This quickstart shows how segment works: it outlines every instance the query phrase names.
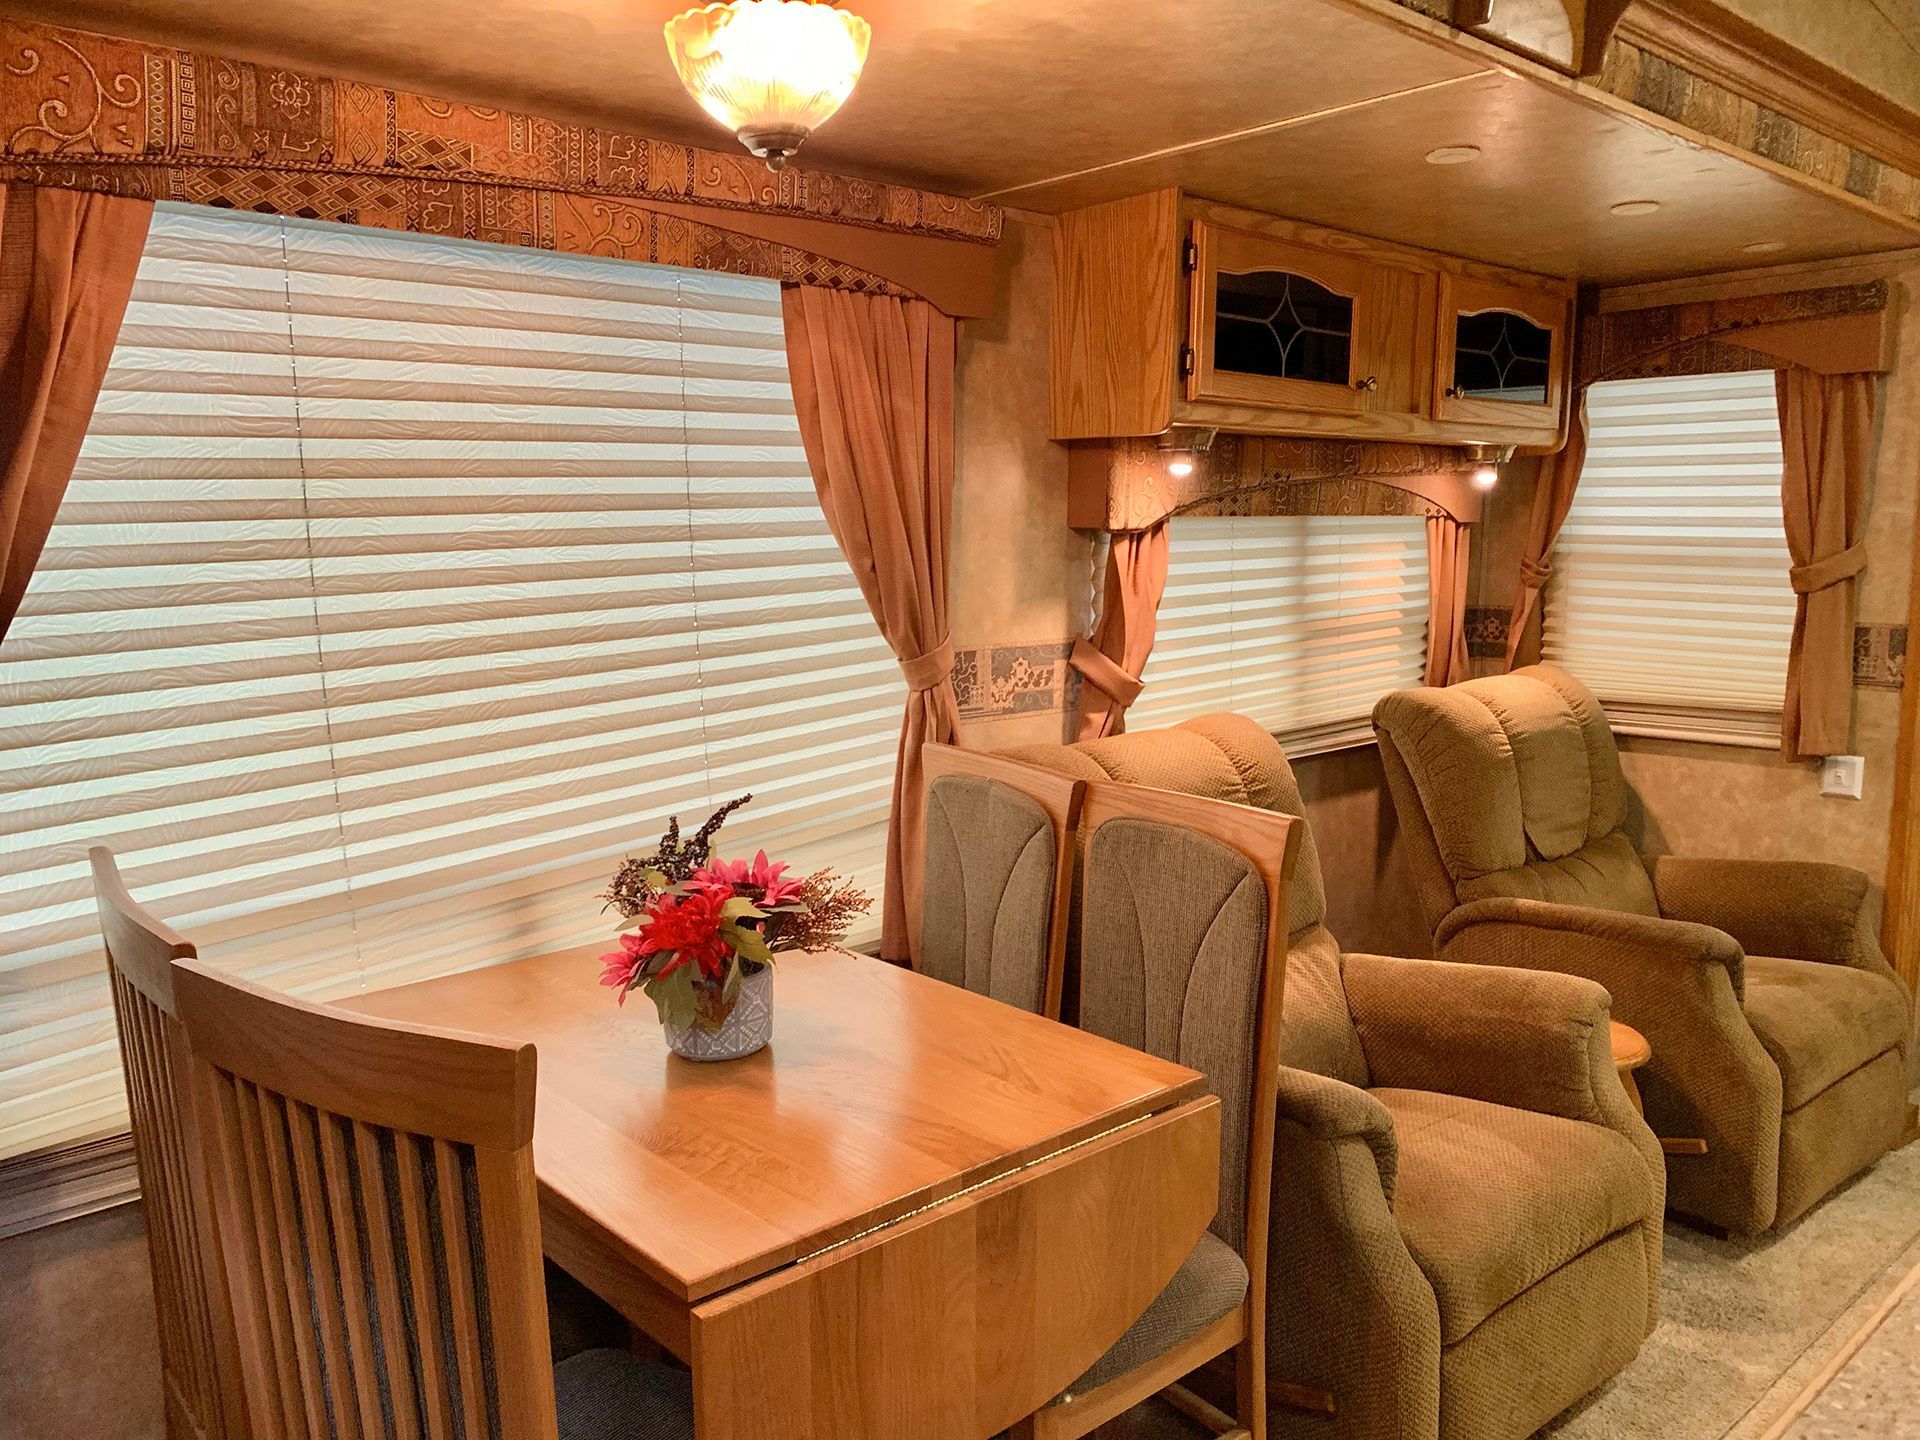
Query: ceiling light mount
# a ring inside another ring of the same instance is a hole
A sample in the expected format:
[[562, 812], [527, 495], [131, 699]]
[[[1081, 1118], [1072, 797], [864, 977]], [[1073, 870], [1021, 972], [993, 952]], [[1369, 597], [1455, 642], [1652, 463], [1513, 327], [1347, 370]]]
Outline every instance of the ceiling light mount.
[[1661, 207], [1661, 202], [1651, 199], [1637, 199], [1618, 202], [1610, 207], [1610, 213], [1615, 216], [1624, 218], [1648, 215], [1657, 212]]
[[1478, 160], [1482, 154], [1481, 147], [1469, 144], [1443, 145], [1427, 152], [1424, 158], [1427, 163], [1438, 166], [1453, 166], [1471, 163]]
[[773, 170], [782, 169], [811, 132], [835, 114], [854, 89], [868, 52], [872, 29], [865, 20], [827, 0], [719, 0], [680, 13], [663, 28], [669, 55], [686, 89], [700, 105]]

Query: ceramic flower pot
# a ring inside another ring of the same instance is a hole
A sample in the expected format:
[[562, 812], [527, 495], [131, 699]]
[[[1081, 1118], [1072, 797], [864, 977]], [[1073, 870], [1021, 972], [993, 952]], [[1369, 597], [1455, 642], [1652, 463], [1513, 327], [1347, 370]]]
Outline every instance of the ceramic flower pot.
[[699, 986], [699, 1011], [694, 1023], [680, 1027], [669, 1022], [663, 1025], [668, 1046], [677, 1055], [696, 1061], [718, 1061], [738, 1059], [753, 1054], [770, 1043], [773, 1025], [773, 973], [771, 967], [761, 966], [743, 978], [730, 1011], [716, 1021], [723, 1004], [718, 984]]

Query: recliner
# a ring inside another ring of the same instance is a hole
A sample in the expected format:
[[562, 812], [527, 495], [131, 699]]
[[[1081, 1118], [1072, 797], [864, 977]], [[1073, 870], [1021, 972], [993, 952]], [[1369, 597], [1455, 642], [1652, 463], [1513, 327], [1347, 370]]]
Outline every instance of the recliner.
[[[1633, 1110], [1610, 1061], [1607, 996], [1598, 985], [1566, 977], [1343, 953], [1324, 924], [1324, 886], [1310, 829], [1304, 837], [1291, 891], [1269, 1248], [1267, 1362], [1271, 1434], [1345, 1440], [1520, 1440], [1629, 1363], [1657, 1317], [1664, 1173], [1657, 1141]], [[1278, 742], [1245, 717], [1214, 714], [1173, 727], [1064, 746], [1026, 746], [1001, 753], [1093, 781], [1113, 779], [1300, 815], [1300, 791]]]
[[1662, 1137], [1705, 1140], [1706, 1154], [1668, 1156], [1668, 1202], [1678, 1211], [1731, 1231], [1759, 1231], [1794, 1219], [1897, 1142], [1908, 1120], [1908, 1002], [1864, 915], [1868, 879], [1855, 870], [1817, 863], [1662, 857], [1645, 864], [1624, 828], [1627, 788], [1607, 716], [1590, 690], [1558, 666], [1538, 665], [1448, 688], [1404, 690], [1381, 699], [1373, 714], [1382, 758], [1438, 953], [1445, 959], [1578, 974], [1608, 987], [1615, 1016], [1647, 1036], [1653, 1058], [1640, 1077], [1648, 1121]]

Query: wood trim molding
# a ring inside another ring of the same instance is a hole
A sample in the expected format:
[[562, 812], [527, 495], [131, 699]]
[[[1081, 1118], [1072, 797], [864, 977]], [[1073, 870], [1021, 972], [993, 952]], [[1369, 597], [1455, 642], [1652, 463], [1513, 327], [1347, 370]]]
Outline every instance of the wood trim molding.
[[1613, 39], [1670, 61], [1692, 74], [1769, 107], [1853, 148], [1911, 172], [1920, 172], [1920, 115], [1726, 8], [1699, 0], [1635, 0], [1613, 32]]
[[90, 1141], [33, 1152], [0, 1162], [0, 1240], [132, 1202], [140, 1195], [131, 1133], [122, 1133]]
[[1798, 365], [1825, 373], [1879, 373], [1891, 368], [1893, 329], [1889, 319], [1891, 285], [1884, 279], [1861, 283], [1606, 312], [1580, 326], [1575, 375], [1581, 387], [1598, 381], [1659, 375], [1698, 374]]
[[1812, 289], [1826, 289], [1890, 279], [1920, 268], [1920, 247], [1880, 253], [1734, 271], [1678, 279], [1604, 288], [1595, 291], [1595, 314], [1604, 315], [1620, 312], [1773, 295]]
[[991, 314], [996, 297], [992, 248], [1003, 233], [1003, 211], [987, 202], [798, 168], [772, 172], [754, 158], [183, 50], [0, 18], [0, 179], [704, 269], [875, 293], [922, 294], [951, 314]]

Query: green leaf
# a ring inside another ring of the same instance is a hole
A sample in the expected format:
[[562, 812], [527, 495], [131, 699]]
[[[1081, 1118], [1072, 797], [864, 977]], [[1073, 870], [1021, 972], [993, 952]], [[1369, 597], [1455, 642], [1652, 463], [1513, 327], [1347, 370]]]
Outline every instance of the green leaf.
[[667, 877], [664, 872], [656, 868], [648, 868], [642, 872], [642, 881], [649, 889], [662, 890], [666, 889], [668, 884]]
[[752, 900], [744, 896], [735, 896], [723, 903], [721, 913], [724, 918], [730, 920], [745, 918], [760, 919], [765, 917], [767, 912], [757, 907]]
[[730, 1008], [736, 998], [744, 978], [745, 964], [736, 956], [730, 965], [722, 986], [722, 1003]]
[[678, 968], [668, 975], [651, 979], [645, 985], [646, 994], [655, 1004], [662, 1023], [684, 1028], [694, 1023], [697, 1015], [697, 999], [694, 987], [694, 965], [688, 964]]
[[741, 959], [766, 964], [772, 963], [772, 954], [763, 936], [751, 929], [733, 924], [722, 924], [720, 932]]

